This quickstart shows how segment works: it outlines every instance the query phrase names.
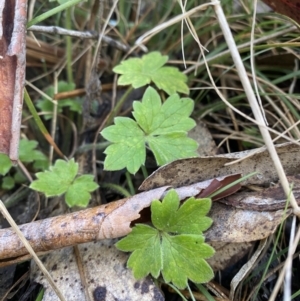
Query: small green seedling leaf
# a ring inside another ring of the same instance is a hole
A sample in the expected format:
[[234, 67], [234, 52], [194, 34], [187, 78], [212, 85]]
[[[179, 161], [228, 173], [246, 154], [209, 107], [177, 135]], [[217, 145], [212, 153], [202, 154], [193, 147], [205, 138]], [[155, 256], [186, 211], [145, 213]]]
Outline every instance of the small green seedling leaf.
[[24, 174], [20, 169], [17, 169], [15, 174], [13, 176], [14, 182], [17, 183], [24, 183], [28, 180]]
[[38, 145], [38, 141], [32, 140], [22, 139], [21, 141], [20, 139], [19, 153], [19, 157], [21, 162], [30, 163], [30, 162], [39, 161], [42, 166], [44, 166], [48, 167], [49, 163], [48, 162], [48, 158], [40, 151], [35, 149]]
[[88, 204], [91, 197], [90, 193], [98, 188], [98, 186], [93, 180], [94, 177], [91, 175], [82, 175], [74, 180], [72, 184], [67, 190], [65, 199], [68, 206], [71, 207], [75, 206], [86, 207]]
[[204, 242], [203, 231], [207, 230], [212, 224], [212, 220], [206, 216], [211, 206], [211, 200], [190, 198], [179, 208], [179, 198], [175, 190], [170, 190], [166, 195], [162, 202], [156, 200], [151, 204], [152, 222], [156, 229], [147, 225], [137, 224], [129, 235], [121, 240], [116, 244], [117, 248], [126, 252], [132, 252], [126, 265], [132, 269], [135, 277], [139, 279], [149, 274], [157, 278], [161, 272], [165, 282], [171, 282], [180, 289], [186, 288], [188, 279], [196, 283], [202, 283], [207, 282], [212, 279], [214, 275], [212, 269], [205, 260], [214, 254], [214, 249]]
[[1, 187], [6, 190], [10, 190], [11, 189], [15, 186], [15, 182], [13, 178], [10, 176], [5, 176], [2, 180], [2, 182]]
[[[62, 113], [64, 107], [68, 107], [71, 111], [79, 113], [81, 113], [82, 109], [82, 104], [79, 98], [71, 99], [73, 98], [66, 98], [68, 99], [60, 100], [58, 102], [58, 107], [57, 109], [58, 113]], [[54, 104], [48, 98], [44, 97], [38, 101], [37, 106], [41, 111], [46, 112], [52, 112]], [[71, 91], [75, 89], [75, 84], [73, 83], [68, 83], [64, 81], [59, 81], [58, 84], [58, 92], [66, 92]], [[51, 86], [50, 87], [46, 89], [45, 94], [52, 98], [54, 97], [54, 88], [55, 87]], [[51, 119], [51, 115], [49, 114], [43, 116], [47, 120]]]
[[8, 171], [9, 171], [12, 166], [11, 160], [10, 160], [8, 156], [4, 154], [0, 154], [0, 174], [2, 175], [6, 175]]
[[104, 163], [105, 169], [110, 170], [118, 170], [122, 169], [126, 167], [130, 173], [135, 173], [145, 161], [146, 153], [145, 148], [144, 135], [143, 131], [139, 128], [137, 123], [133, 120], [129, 118], [125, 117], [117, 117], [114, 119], [115, 125], [107, 127], [101, 133], [105, 138], [113, 143], [106, 148], [105, 153], [107, 155]]
[[106, 170], [119, 170], [125, 168], [131, 173], [136, 173], [140, 166], [145, 163], [146, 153], [145, 148], [147, 144], [153, 152], [158, 165], [162, 165], [178, 159], [197, 156], [196, 150], [198, 146], [196, 142], [187, 136], [187, 132], [195, 126], [195, 121], [189, 117], [193, 110], [194, 104], [190, 98], [181, 98], [176, 94], [171, 95], [163, 104], [159, 95], [153, 88], [148, 87], [143, 97], [142, 102], [134, 101], [133, 106], [133, 115], [136, 121], [126, 117], [118, 117], [114, 118], [115, 124], [104, 129], [101, 133], [103, 137], [113, 143], [105, 149], [106, 158], [103, 165]]
[[59, 196], [66, 192], [69, 187], [73, 182], [77, 174], [78, 170], [78, 163], [75, 163], [74, 159], [71, 159], [69, 162], [59, 159], [55, 163], [55, 165], [50, 167], [48, 171], [40, 172], [36, 173], [37, 180], [33, 181], [29, 187], [33, 189], [44, 193], [48, 197]]
[[59, 159], [56, 162], [54, 166], [50, 167], [49, 171], [42, 172], [36, 173], [37, 179], [31, 183], [30, 188], [44, 193], [48, 197], [58, 196], [66, 193], [66, 202], [70, 207], [77, 206], [86, 207], [91, 197], [90, 192], [94, 191], [98, 186], [93, 180], [93, 176], [89, 175], [83, 175], [76, 178], [78, 171], [78, 163], [75, 163], [74, 158], [67, 162]]
[[207, 198], [201, 199], [190, 198], [187, 200], [179, 207], [180, 203], [179, 197], [175, 190], [170, 190], [163, 199], [163, 203], [157, 200], [153, 201], [151, 205], [152, 215], [152, 224], [159, 230], [179, 234], [199, 234], [208, 229], [212, 223], [212, 219], [206, 216], [211, 208], [211, 200]]
[[168, 61], [168, 56], [163, 56], [158, 52], [152, 52], [145, 55], [140, 58], [132, 58], [124, 61], [112, 70], [116, 73], [121, 74], [118, 81], [118, 85], [132, 85], [136, 89], [146, 85], [153, 81], [159, 89], [161, 89], [170, 95], [178, 92], [186, 94], [189, 94], [189, 89], [186, 83], [188, 78], [175, 67], [162, 67]]

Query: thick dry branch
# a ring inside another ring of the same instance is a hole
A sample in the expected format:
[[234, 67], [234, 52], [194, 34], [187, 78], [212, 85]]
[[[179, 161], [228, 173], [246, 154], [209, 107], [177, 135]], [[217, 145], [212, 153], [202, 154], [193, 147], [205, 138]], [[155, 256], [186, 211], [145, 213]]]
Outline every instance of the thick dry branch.
[[[61, 27], [55, 26], [40, 26], [34, 25], [28, 28], [29, 32], [30, 31], [43, 33], [56, 34], [69, 36], [84, 39], [94, 39], [98, 40], [99, 39], [99, 35], [97, 32], [93, 31], [83, 31], [69, 30]], [[101, 38], [105, 43], [111, 46], [124, 52], [128, 52], [130, 49], [128, 46], [105, 35]]]
[[26, 9], [26, 0], [6, 0], [1, 2], [0, 7], [0, 84], [0, 152], [8, 154], [12, 161], [18, 161], [18, 149], [22, 109], [23, 97], [23, 91], [25, 80], [25, 53]]
[[[34, 250], [39, 253], [87, 242], [104, 239], [121, 237], [126, 235], [131, 231], [130, 224], [141, 217], [140, 211], [150, 206], [152, 201], [156, 199], [161, 199], [169, 186], [165, 186], [138, 194], [134, 196], [104, 205], [68, 214], [21, 225], [20, 229]], [[180, 199], [183, 200], [189, 197], [196, 196], [204, 197], [220, 188], [240, 178], [241, 174], [236, 174], [205, 181], [176, 189]], [[23, 256], [27, 256], [28, 252], [12, 228], [9, 228], [0, 230], [0, 259], [5, 260], [0, 263], [1, 267], [9, 260], [15, 260], [19, 257]], [[233, 193], [239, 189], [241, 185], [236, 185], [229, 190]]]
[[[160, 199], [167, 187], [160, 188], [147, 192], [136, 195], [130, 198], [124, 199], [104, 205], [80, 211], [73, 213], [46, 219], [26, 224], [20, 226], [20, 229], [33, 248], [37, 252], [42, 252], [91, 241], [109, 238], [114, 238], [124, 236], [130, 232], [130, 223], [134, 220], [138, 219], [140, 215], [139, 212], [144, 208], [149, 206], [152, 200], [156, 199]], [[13, 258], [27, 254], [26, 249], [12, 228], [0, 230], [0, 258], [3, 259]]]

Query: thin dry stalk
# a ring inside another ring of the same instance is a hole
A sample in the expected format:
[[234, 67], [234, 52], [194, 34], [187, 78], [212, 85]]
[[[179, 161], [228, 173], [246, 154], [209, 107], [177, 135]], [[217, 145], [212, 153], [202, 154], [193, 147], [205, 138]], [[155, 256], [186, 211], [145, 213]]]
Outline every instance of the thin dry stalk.
[[66, 301], [66, 300], [55, 283], [50, 274], [44, 266], [40, 259], [38, 257], [33, 249], [27, 240], [9, 213], [1, 200], [0, 201], [0, 210], [4, 216], [16, 233], [24, 245], [27, 250], [31, 255], [40, 269], [43, 273], [51, 286], [61, 301]]
[[279, 275], [275, 286], [269, 299], [269, 301], [274, 301], [277, 295], [282, 283], [283, 282], [287, 267], [291, 264], [290, 263], [289, 261], [293, 259], [293, 255], [295, 252], [297, 247], [300, 240], [300, 227], [298, 227], [298, 230], [292, 247], [288, 254], [288, 257], [285, 262], [284, 266]]
[[[83, 39], [99, 39], [100, 35], [96, 33], [89, 31], [79, 31], [66, 29], [58, 26], [42, 26], [34, 25], [26, 29], [29, 31], [42, 33], [55, 34], [63, 35]], [[129, 51], [129, 47], [126, 45], [105, 35], [102, 35], [102, 41], [106, 43], [121, 51], [125, 52]]]
[[222, 30], [225, 39], [230, 51], [233, 60], [236, 66], [241, 82], [243, 86], [254, 115], [267, 148], [274, 163], [274, 166], [278, 174], [280, 181], [285, 192], [287, 197], [290, 195], [290, 202], [293, 208], [296, 215], [300, 216], [300, 209], [292, 192], [291, 195], [290, 192], [290, 186], [279, 158], [274, 145], [270, 134], [267, 128], [261, 111], [254, 93], [249, 79], [236, 45], [222, 8], [219, 1], [213, 0], [215, 12]]

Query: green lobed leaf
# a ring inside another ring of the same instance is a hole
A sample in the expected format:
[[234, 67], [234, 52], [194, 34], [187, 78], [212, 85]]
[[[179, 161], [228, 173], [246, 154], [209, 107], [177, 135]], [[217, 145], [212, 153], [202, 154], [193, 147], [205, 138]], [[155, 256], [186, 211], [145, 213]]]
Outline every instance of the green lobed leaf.
[[168, 94], [170, 95], [175, 93], [178, 92], [186, 94], [189, 94], [189, 89], [187, 85], [186, 84], [187, 80], [187, 76], [174, 67], [163, 67], [158, 70], [152, 76], [152, 80], [156, 85], [158, 88], [164, 91]]
[[146, 156], [145, 148], [144, 135], [142, 131], [134, 120], [124, 117], [116, 117], [114, 120], [115, 124], [104, 129], [101, 133], [103, 137], [109, 141], [114, 142], [114, 144], [108, 146], [104, 152], [107, 155], [104, 164], [104, 168], [107, 170], [119, 170], [125, 168], [131, 173], [135, 174], [142, 164], [144, 164]]
[[211, 200], [207, 198], [203, 199], [196, 199], [192, 197], [187, 200], [179, 207], [179, 199], [178, 195], [175, 190], [172, 189], [167, 193], [162, 202], [157, 200], [153, 202], [151, 206], [152, 214], [152, 221], [154, 226], [158, 229], [167, 232], [175, 233], [196, 234], [200, 234], [204, 231], [208, 229], [212, 224], [212, 219], [206, 216], [211, 208]]
[[32, 155], [35, 148], [37, 147], [38, 143], [37, 141], [33, 140], [22, 139], [21, 141], [20, 139], [19, 150], [19, 158], [21, 162], [33, 162], [34, 160], [33, 156]]
[[146, 139], [148, 143], [150, 148], [154, 154], [156, 161], [158, 165], [163, 165], [178, 159], [193, 157], [197, 156], [196, 152], [198, 145], [196, 141], [191, 138], [187, 137], [187, 134], [183, 132], [175, 132], [175, 133], [163, 135], [155, 137], [151, 136]]
[[143, 86], [149, 84], [152, 80], [160, 90], [161, 89], [170, 95], [174, 93], [179, 92], [189, 94], [189, 89], [186, 84], [187, 80], [187, 76], [180, 72], [177, 68], [173, 67], [162, 67], [168, 61], [168, 56], [163, 56], [158, 52], [152, 52], [145, 55], [140, 58], [132, 58], [124, 61], [112, 70], [116, 73], [121, 74], [118, 80], [118, 85], [132, 85], [136, 89]]
[[15, 186], [15, 182], [13, 178], [10, 176], [5, 176], [2, 180], [2, 182], [1, 187], [6, 190], [10, 190], [11, 189]]
[[[150, 274], [154, 277], [157, 278], [161, 272], [166, 283], [171, 282], [180, 289], [186, 288], [188, 279], [198, 283], [207, 282], [212, 279], [214, 275], [212, 269], [205, 260], [214, 254], [214, 249], [205, 243], [202, 231], [206, 230], [211, 224], [211, 220], [205, 216], [209, 211], [211, 203], [210, 199], [200, 199], [190, 198], [179, 208], [179, 198], [176, 191], [173, 189], [167, 193], [162, 202], [158, 200], [153, 201], [151, 205], [152, 218], [152, 222], [156, 229], [146, 225], [136, 225], [128, 236], [119, 241], [116, 245], [120, 250], [134, 252], [130, 255], [127, 266], [133, 270], [134, 276], [138, 279]], [[175, 236], [174, 233], [181, 233]], [[171, 231], [171, 235], [167, 233]]]
[[194, 102], [189, 98], [180, 98], [178, 94], [174, 94], [167, 98], [167, 100], [162, 104], [160, 97], [156, 90], [150, 87], [145, 92], [142, 99], [142, 102], [138, 101], [134, 101], [133, 106], [134, 111], [133, 115], [140, 127], [144, 130], [146, 134], [157, 135], [167, 134], [179, 131], [188, 131], [195, 127], [196, 123], [193, 119], [189, 117], [193, 110], [194, 106]]
[[22, 173], [20, 169], [17, 169], [15, 174], [13, 176], [15, 184], [16, 183], [24, 183], [28, 181], [27, 177]]
[[161, 120], [161, 105], [162, 105], [160, 97], [157, 91], [150, 87], [146, 89], [141, 101], [133, 101], [133, 110], [132, 114], [138, 124], [146, 134], [151, 134], [151, 132], [158, 128], [162, 122]]
[[163, 234], [162, 244], [163, 262], [169, 264], [165, 264], [162, 273], [165, 282], [171, 282], [180, 289], [184, 289], [187, 285], [188, 279], [196, 283], [203, 283], [207, 282], [213, 278], [214, 274], [212, 269], [204, 259], [211, 257], [214, 253], [214, 249], [210, 246], [204, 243], [204, 237], [200, 235], [183, 234], [174, 236]]
[[[47, 157], [45, 155], [38, 151], [37, 150], [35, 153], [34, 151], [35, 160], [33, 164], [33, 167], [35, 171], [41, 170], [43, 171], [49, 168], [49, 161]], [[36, 152], [39, 152], [38, 155]], [[39, 158], [40, 156], [40, 160]]]
[[159, 275], [162, 268], [162, 260], [160, 244], [160, 239], [159, 232], [155, 229], [147, 225], [137, 224], [132, 230], [132, 232], [124, 238], [119, 241], [116, 245], [117, 248], [121, 250], [126, 252], [133, 251], [126, 265], [131, 268], [134, 272], [134, 276], [138, 279], [144, 277], [150, 273], [153, 277], [157, 278]]
[[0, 153], [0, 174], [2, 175], [6, 175], [12, 166], [11, 159], [10, 161], [9, 157], [5, 154]]
[[94, 177], [91, 175], [82, 175], [74, 180], [74, 181], [69, 187], [66, 193], [65, 199], [68, 206], [70, 207], [77, 206], [81, 207], [85, 207], [88, 205], [90, 198], [91, 200], [91, 194], [89, 193], [95, 190], [100, 186], [93, 181]]
[[50, 167], [48, 171], [36, 173], [37, 180], [33, 181], [30, 185], [30, 188], [44, 193], [47, 197], [58, 196], [66, 192], [71, 184], [73, 182], [78, 171], [78, 163], [75, 163], [74, 159], [72, 159], [68, 162], [60, 159], [56, 160], [56, 161], [54, 166]]
[[[62, 113], [64, 107], [68, 107], [71, 111], [80, 113], [82, 110], [82, 101], [78, 98], [66, 98], [68, 99], [59, 100], [57, 109], [58, 113]], [[52, 112], [53, 110], [54, 104], [49, 99], [44, 97], [37, 102], [37, 106], [41, 111], [46, 112]], [[75, 89], [75, 84], [73, 83], [68, 83], [64, 81], [59, 81], [58, 84], [58, 92], [66, 92], [71, 91]], [[55, 87], [51, 86], [45, 90], [45, 94], [52, 98], [54, 97], [54, 88]], [[43, 116], [45, 120], [49, 120], [52, 116], [49, 114]]]
[[130, 173], [135, 173], [145, 161], [145, 147], [147, 143], [154, 154], [158, 165], [162, 165], [178, 159], [197, 156], [197, 151], [198, 144], [192, 139], [187, 136], [187, 131], [191, 129], [195, 126], [195, 121], [189, 117], [193, 110], [194, 104], [192, 100], [188, 98], [182, 98], [181, 100], [177, 94], [172, 95], [162, 104], [159, 94], [153, 88], [149, 87], [145, 91], [142, 102], [134, 101], [133, 106], [134, 110], [133, 115], [136, 121], [125, 117], [119, 117], [115, 118], [115, 125], [110, 126], [101, 132], [104, 138], [113, 143], [105, 150], [106, 158], [104, 164], [105, 169], [110, 170], [118, 170], [126, 167]]
[[19, 155], [20, 161], [28, 163], [36, 161], [43, 161], [48, 163], [48, 159], [41, 151], [34, 149], [38, 146], [38, 142], [34, 140], [22, 139], [20, 140], [19, 151]]

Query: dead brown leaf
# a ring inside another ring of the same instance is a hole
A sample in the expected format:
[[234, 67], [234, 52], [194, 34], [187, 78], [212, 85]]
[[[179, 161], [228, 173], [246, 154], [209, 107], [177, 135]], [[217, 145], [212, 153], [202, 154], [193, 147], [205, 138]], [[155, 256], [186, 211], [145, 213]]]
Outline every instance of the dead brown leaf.
[[213, 256], [212, 258], [207, 259], [207, 261], [213, 269], [215, 271], [217, 271], [224, 270], [226, 267], [231, 266], [245, 256], [253, 246], [255, 242], [234, 243], [220, 242], [210, 242], [209, 244], [214, 248], [216, 252]]
[[[164, 300], [163, 294], [155, 285], [149, 276], [139, 281], [135, 280], [131, 270], [126, 269], [127, 254], [118, 250], [114, 247], [115, 240], [104, 240], [99, 242], [86, 243], [78, 246], [80, 259], [76, 256], [72, 247], [66, 248], [52, 252], [43, 258], [44, 264], [61, 291], [67, 300], [77, 301], [100, 300], [110, 301], [119, 300], [145, 301], [156, 300]], [[31, 276], [33, 280], [43, 285], [45, 291], [43, 301], [58, 301], [59, 299], [49, 285], [47, 280], [37, 266], [32, 260], [31, 271]], [[79, 270], [78, 260], [82, 263], [82, 271]]]
[[[236, 194], [225, 197], [219, 202], [241, 209], [245, 209], [259, 211], [273, 211], [281, 209], [285, 207], [287, 202], [285, 194], [280, 184], [278, 182], [277, 184], [268, 188], [263, 189], [259, 191], [246, 191], [240, 192]], [[293, 176], [288, 176], [288, 181], [293, 184], [293, 193], [299, 205], [300, 203], [300, 175]]]
[[[142, 190], [148, 190], [166, 185], [171, 185], [174, 187], [179, 187], [226, 175], [242, 173], [244, 176], [257, 170], [258, 174], [245, 180], [242, 185], [256, 184], [257, 185], [265, 185], [278, 180], [277, 172], [273, 166], [273, 163], [266, 148], [261, 148], [248, 151], [223, 155], [219, 155], [211, 157], [205, 157], [185, 159], [175, 161], [160, 168], [148, 177], [142, 184], [139, 189]], [[294, 175], [299, 173], [300, 161], [300, 146], [290, 143], [286, 143], [277, 146], [276, 148], [281, 161], [287, 175]], [[249, 156], [251, 154], [253, 155], [233, 165], [225, 166], [225, 165], [243, 157]]]
[[291, 212], [289, 209], [285, 214], [284, 210], [270, 211], [272, 212], [266, 211], [262, 212], [249, 210], [242, 210], [216, 202], [210, 211], [209, 215], [214, 221], [213, 225], [205, 234], [206, 239], [209, 243], [210, 241], [225, 242], [248, 242], [263, 239], [271, 235], [275, 231], [277, 227]]

